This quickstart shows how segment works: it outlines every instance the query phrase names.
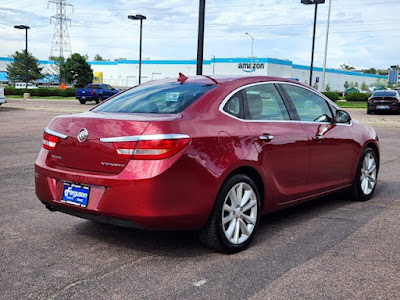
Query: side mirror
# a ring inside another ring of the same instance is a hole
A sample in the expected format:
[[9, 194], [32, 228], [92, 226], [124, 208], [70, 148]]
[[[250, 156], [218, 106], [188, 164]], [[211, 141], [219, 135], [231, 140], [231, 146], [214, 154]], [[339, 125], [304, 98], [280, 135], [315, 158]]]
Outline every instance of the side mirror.
[[345, 111], [341, 110], [337, 110], [335, 118], [335, 123], [345, 124], [349, 124], [351, 120], [351, 118], [349, 114]]

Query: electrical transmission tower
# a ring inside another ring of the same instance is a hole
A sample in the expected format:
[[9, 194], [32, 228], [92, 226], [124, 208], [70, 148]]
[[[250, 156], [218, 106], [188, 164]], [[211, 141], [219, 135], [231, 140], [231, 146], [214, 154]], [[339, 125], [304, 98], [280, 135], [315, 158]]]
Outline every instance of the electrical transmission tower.
[[58, 57], [63, 58], [67, 57], [72, 54], [71, 47], [70, 39], [69, 37], [67, 23], [69, 22], [71, 25], [71, 20], [67, 16], [66, 10], [68, 6], [73, 8], [73, 6], [65, 0], [48, 0], [48, 8], [51, 3], [56, 4], [56, 15], [52, 16], [50, 20], [55, 18], [55, 28], [51, 48], [50, 57]]

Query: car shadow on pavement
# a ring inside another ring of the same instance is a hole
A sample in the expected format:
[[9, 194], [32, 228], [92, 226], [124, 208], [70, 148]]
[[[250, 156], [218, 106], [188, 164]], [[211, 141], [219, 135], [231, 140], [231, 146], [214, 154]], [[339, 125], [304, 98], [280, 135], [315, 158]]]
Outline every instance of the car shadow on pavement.
[[[167, 256], [194, 257], [213, 253], [213, 251], [206, 248], [200, 241], [196, 231], [151, 231], [127, 228], [87, 221], [83, 221], [74, 226], [75, 232], [79, 235], [87, 236], [88, 238], [95, 239], [107, 244], [114, 245], [135, 251], [139, 251], [156, 255]], [[262, 217], [256, 236], [250, 247], [260, 244], [266, 244], [274, 235], [279, 235], [281, 231], [310, 219], [319, 218], [329, 214], [333, 213], [337, 210], [344, 209], [354, 203], [345, 192], [340, 192], [324, 197], [318, 198], [314, 200], [267, 215]]]

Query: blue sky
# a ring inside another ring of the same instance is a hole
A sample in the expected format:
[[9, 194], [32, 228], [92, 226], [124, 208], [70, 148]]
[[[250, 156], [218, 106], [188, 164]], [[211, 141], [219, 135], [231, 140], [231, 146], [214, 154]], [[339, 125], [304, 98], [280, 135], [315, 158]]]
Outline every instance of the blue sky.
[[[196, 58], [197, 34], [198, 0], [125, 0], [107, 1], [69, 0], [75, 9], [67, 9], [68, 15], [72, 22], [68, 29], [72, 46], [72, 51], [88, 55], [91, 60], [97, 52], [104, 58], [113, 60], [120, 57], [131, 59], [138, 59], [139, 22], [131, 21], [126, 16], [130, 14], [145, 14], [148, 19], [144, 21], [143, 37], [143, 59], [192, 59]], [[254, 56], [267, 57], [292, 60], [296, 64], [309, 64], [310, 58], [314, 5], [301, 5], [300, 0], [227, 0], [223, 1], [207, 0], [204, 57], [209, 60], [213, 54], [217, 57], [240, 57], [251, 56], [251, 40], [244, 32], [249, 32], [255, 39]], [[328, 67], [335, 68], [344, 63], [360, 68], [374, 67], [387, 69], [390, 65], [399, 64], [400, 42], [400, 19], [398, 15], [400, 8], [400, 0], [332, 0], [332, 11], [328, 53]], [[54, 21], [50, 22], [50, 17], [55, 14], [55, 5], [43, 0], [0, 0], [0, 56], [7, 56], [25, 47], [23, 31], [14, 29], [13, 25], [22, 24], [30, 26], [29, 35], [29, 51], [42, 60], [49, 58], [54, 30]], [[323, 62], [328, 6], [329, 0], [325, 4], [319, 5], [315, 55], [315, 65], [322, 66]]]

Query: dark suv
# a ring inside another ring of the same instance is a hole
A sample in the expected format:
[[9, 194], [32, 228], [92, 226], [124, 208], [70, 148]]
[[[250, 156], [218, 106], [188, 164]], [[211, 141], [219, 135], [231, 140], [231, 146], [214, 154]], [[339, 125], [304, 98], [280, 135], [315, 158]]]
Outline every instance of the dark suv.
[[378, 90], [380, 91], [375, 91], [372, 95], [368, 100], [367, 113], [370, 114], [373, 112], [377, 112], [392, 111], [399, 112], [400, 110], [400, 99], [399, 92], [396, 90]]

